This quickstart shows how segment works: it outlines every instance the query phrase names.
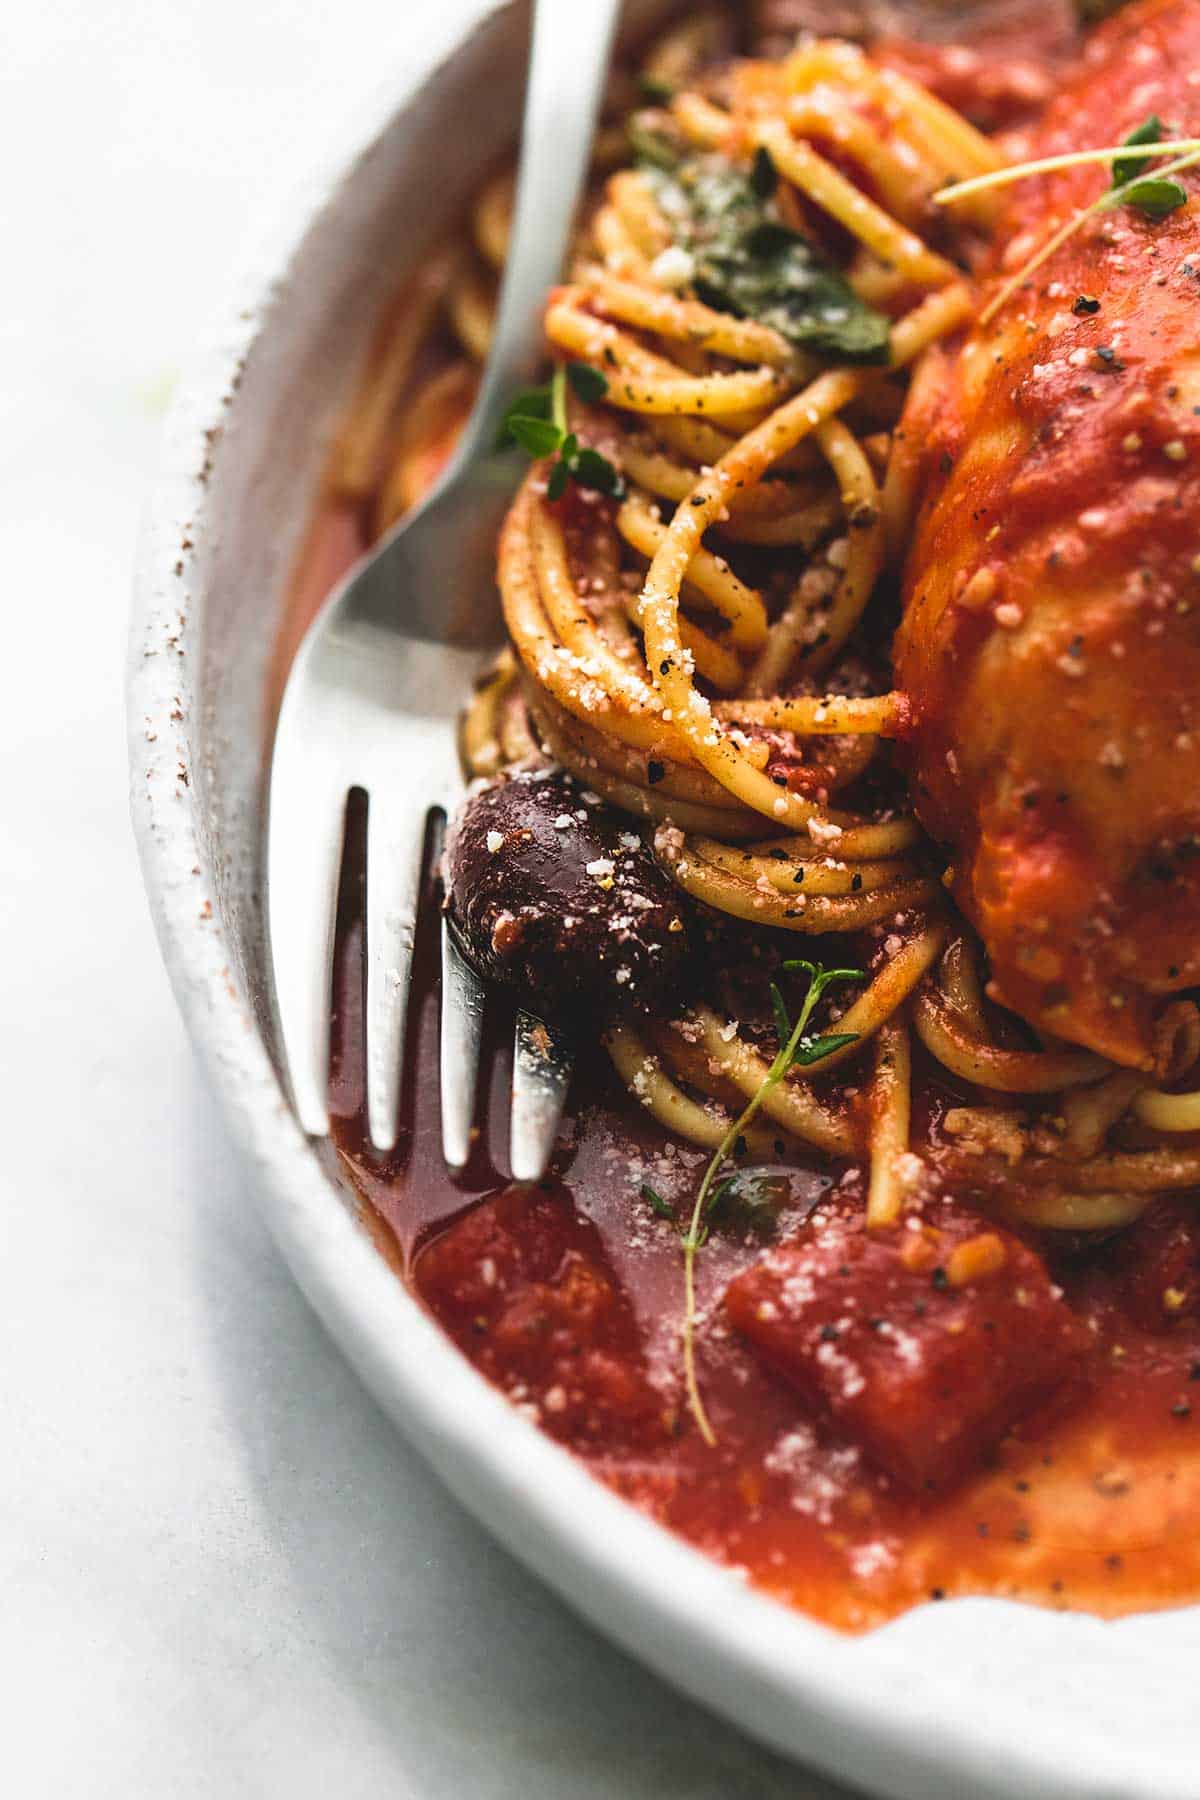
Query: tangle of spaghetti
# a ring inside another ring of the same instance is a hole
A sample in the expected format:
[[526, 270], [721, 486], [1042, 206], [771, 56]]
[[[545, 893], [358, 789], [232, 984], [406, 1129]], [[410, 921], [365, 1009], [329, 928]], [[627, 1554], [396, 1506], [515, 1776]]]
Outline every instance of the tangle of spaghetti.
[[[1200, 1183], [1200, 1091], [1175, 1091], [1200, 1052], [1196, 1007], [1180, 1001], [1163, 1016], [1162, 1082], [1034, 1034], [988, 1000], [977, 941], [946, 900], [939, 861], [914, 820], [885, 745], [905, 737], [909, 705], [887, 680], [886, 610], [908, 539], [915, 484], [914, 448], [896, 430], [908, 385], [921, 383], [923, 355], [962, 326], [974, 308], [971, 284], [932, 237], [930, 195], [946, 184], [999, 166], [997, 147], [933, 95], [846, 43], [809, 42], [782, 62], [703, 68], [721, 42], [715, 8], [660, 40], [642, 71], [674, 96], [641, 120], [685, 154], [743, 171], [768, 158], [778, 212], [831, 246], [855, 295], [891, 321], [886, 365], [818, 358], [767, 324], [706, 303], [694, 291], [657, 183], [646, 168], [621, 167], [623, 131], [606, 127], [597, 153], [602, 182], [579, 230], [568, 278], [549, 301], [545, 332], [554, 357], [602, 372], [603, 400], [572, 406], [571, 429], [621, 471], [625, 496], [547, 495], [547, 465], [534, 464], [509, 513], [499, 550], [499, 582], [510, 645], [469, 703], [463, 725], [464, 762], [474, 777], [548, 757], [644, 826], [662, 865], [693, 900], [787, 947], [797, 937], [866, 938], [872, 974], [836, 1025], [849, 1038], [811, 1077], [795, 1070], [768, 1093], [746, 1146], [752, 1155], [792, 1146], [869, 1163], [868, 1223], [885, 1228], [899, 1218], [916, 1159], [909, 1144], [915, 1091], [930, 1080], [968, 1099], [945, 1110], [941, 1131], [1013, 1218], [1042, 1227], [1106, 1230], [1131, 1222], [1157, 1192]], [[390, 320], [335, 458], [335, 488], [371, 509], [371, 530], [381, 532], [429, 486], [470, 407], [489, 338], [513, 195], [508, 169], [486, 184], [472, 212], [472, 244], [431, 258]], [[714, 996], [672, 1020], [610, 1019], [604, 1037], [620, 1079], [669, 1132], [711, 1150], [764, 1080], [774, 1041], [725, 1019]], [[988, 197], [980, 194], [966, 222], [986, 226]], [[440, 367], [427, 353], [441, 332]]]

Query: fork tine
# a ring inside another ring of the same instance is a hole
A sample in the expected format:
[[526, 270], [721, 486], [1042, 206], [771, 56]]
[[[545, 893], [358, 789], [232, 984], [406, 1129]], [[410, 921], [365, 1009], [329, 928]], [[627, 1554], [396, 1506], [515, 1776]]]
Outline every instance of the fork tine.
[[321, 1136], [328, 1133], [329, 1026], [334, 928], [345, 833], [345, 793], [314, 776], [306, 761], [277, 755], [272, 769], [267, 860], [268, 919], [271, 955], [283, 1051], [296, 1111], [305, 1133]]
[[572, 1051], [563, 1035], [522, 1010], [516, 1016], [510, 1130], [510, 1170], [514, 1181], [527, 1182], [540, 1180], [549, 1161], [568, 1092], [572, 1070]]
[[373, 787], [368, 798], [366, 908], [367, 930], [366, 1034], [366, 1089], [369, 1136], [375, 1149], [386, 1153], [395, 1147], [400, 1086], [427, 813], [395, 788], [381, 784]]
[[478, 977], [459, 952], [444, 918], [442, 924], [442, 991], [440, 1045], [440, 1078], [443, 1156], [450, 1169], [461, 1169], [468, 1160], [477, 1086], [485, 991]]

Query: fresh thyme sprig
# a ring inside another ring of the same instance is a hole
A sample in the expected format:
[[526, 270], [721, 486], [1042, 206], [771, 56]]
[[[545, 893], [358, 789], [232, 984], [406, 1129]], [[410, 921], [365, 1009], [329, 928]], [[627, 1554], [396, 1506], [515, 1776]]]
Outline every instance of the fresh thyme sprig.
[[[1148, 167], [1152, 156], [1174, 155], [1200, 150], [1200, 138], [1162, 139], [1139, 135], [1161, 129], [1155, 116], [1151, 116], [1119, 145], [1062, 153], [1028, 162], [1004, 166], [944, 187], [932, 195], [933, 204], [948, 205], [976, 194], [1036, 176], [1095, 163], [1112, 162], [1112, 188], [1135, 179]], [[1121, 155], [1130, 145], [1153, 143], [1153, 151], [1139, 158]]]
[[[1200, 138], [1161, 140], [1162, 125], [1156, 115], [1150, 115], [1117, 146], [1064, 154], [992, 171], [945, 188], [933, 196], [935, 203], [944, 204], [1027, 177], [1091, 163], [1112, 161], [1110, 187], [1087, 207], [1078, 209], [1002, 287], [980, 314], [980, 325], [986, 325], [1037, 270], [1093, 216], [1126, 204], [1157, 221], [1187, 202], [1187, 189], [1169, 177], [1200, 162]], [[1154, 158], [1182, 151], [1147, 175], [1146, 170]], [[1128, 155], [1129, 148], [1137, 148], [1142, 154]]]
[[570, 431], [567, 415], [567, 383], [585, 403], [597, 403], [607, 392], [608, 381], [601, 371], [581, 361], [557, 365], [550, 383], [542, 387], [524, 390], [516, 395], [505, 413], [499, 436], [500, 443], [515, 442], [536, 460], [557, 454], [547, 482], [547, 496], [552, 501], [561, 498], [570, 479], [579, 486], [619, 499], [624, 495], [623, 478], [610, 460], [597, 450], [579, 444], [577, 436]]
[[[778, 986], [771, 984], [771, 1001], [780, 1044], [776, 1055], [758, 1088], [721, 1139], [708, 1164], [697, 1192], [687, 1227], [681, 1231], [684, 1260], [685, 1307], [683, 1325], [683, 1357], [688, 1406], [706, 1443], [711, 1447], [717, 1440], [699, 1392], [695, 1363], [695, 1257], [708, 1238], [708, 1221], [727, 1193], [732, 1177], [717, 1183], [723, 1165], [756, 1116], [768, 1094], [795, 1067], [812, 1067], [857, 1037], [853, 1032], [808, 1036], [808, 1023], [825, 990], [834, 982], [865, 979], [863, 971], [855, 969], [829, 969], [800, 958], [783, 962], [783, 970], [805, 972], [810, 980], [800, 1011], [793, 1024]], [[651, 1202], [656, 1212], [664, 1205], [656, 1194]]]

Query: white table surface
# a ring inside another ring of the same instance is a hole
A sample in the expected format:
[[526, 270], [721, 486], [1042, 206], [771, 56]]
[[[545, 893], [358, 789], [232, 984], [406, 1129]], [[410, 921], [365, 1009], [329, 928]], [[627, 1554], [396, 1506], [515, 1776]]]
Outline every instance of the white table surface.
[[0, 1195], [0, 1765], [4, 1792], [30, 1800], [242, 1800], [242, 1796], [663, 1796], [731, 1800], [831, 1794], [696, 1709], [595, 1636], [495, 1546], [437, 1485], [367, 1397], [306, 1308], [264, 1232], [188, 1049], [157, 957], [135, 863], [126, 813], [121, 686], [130, 556], [163, 411], [178, 365], [224, 296], [243, 247], [393, 59], [451, 35], [469, 0], [337, 0], [42, 0], [7, 10], [0, 70], [0, 149], [5, 170], [0, 545], [5, 643], [0, 662], [0, 991], [5, 1134]]

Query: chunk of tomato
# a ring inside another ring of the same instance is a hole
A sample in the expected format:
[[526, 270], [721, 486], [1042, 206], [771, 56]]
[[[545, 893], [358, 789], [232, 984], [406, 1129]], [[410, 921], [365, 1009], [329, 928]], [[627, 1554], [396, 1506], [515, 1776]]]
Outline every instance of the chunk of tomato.
[[728, 1316], [767, 1364], [887, 1473], [909, 1488], [944, 1487], [978, 1465], [1008, 1431], [1079, 1377], [1089, 1341], [1039, 1257], [1018, 1238], [962, 1207], [942, 1201], [884, 1231], [867, 1232], [861, 1208], [839, 1203], [817, 1210], [798, 1236], [769, 1253], [731, 1283], [724, 1298]]

